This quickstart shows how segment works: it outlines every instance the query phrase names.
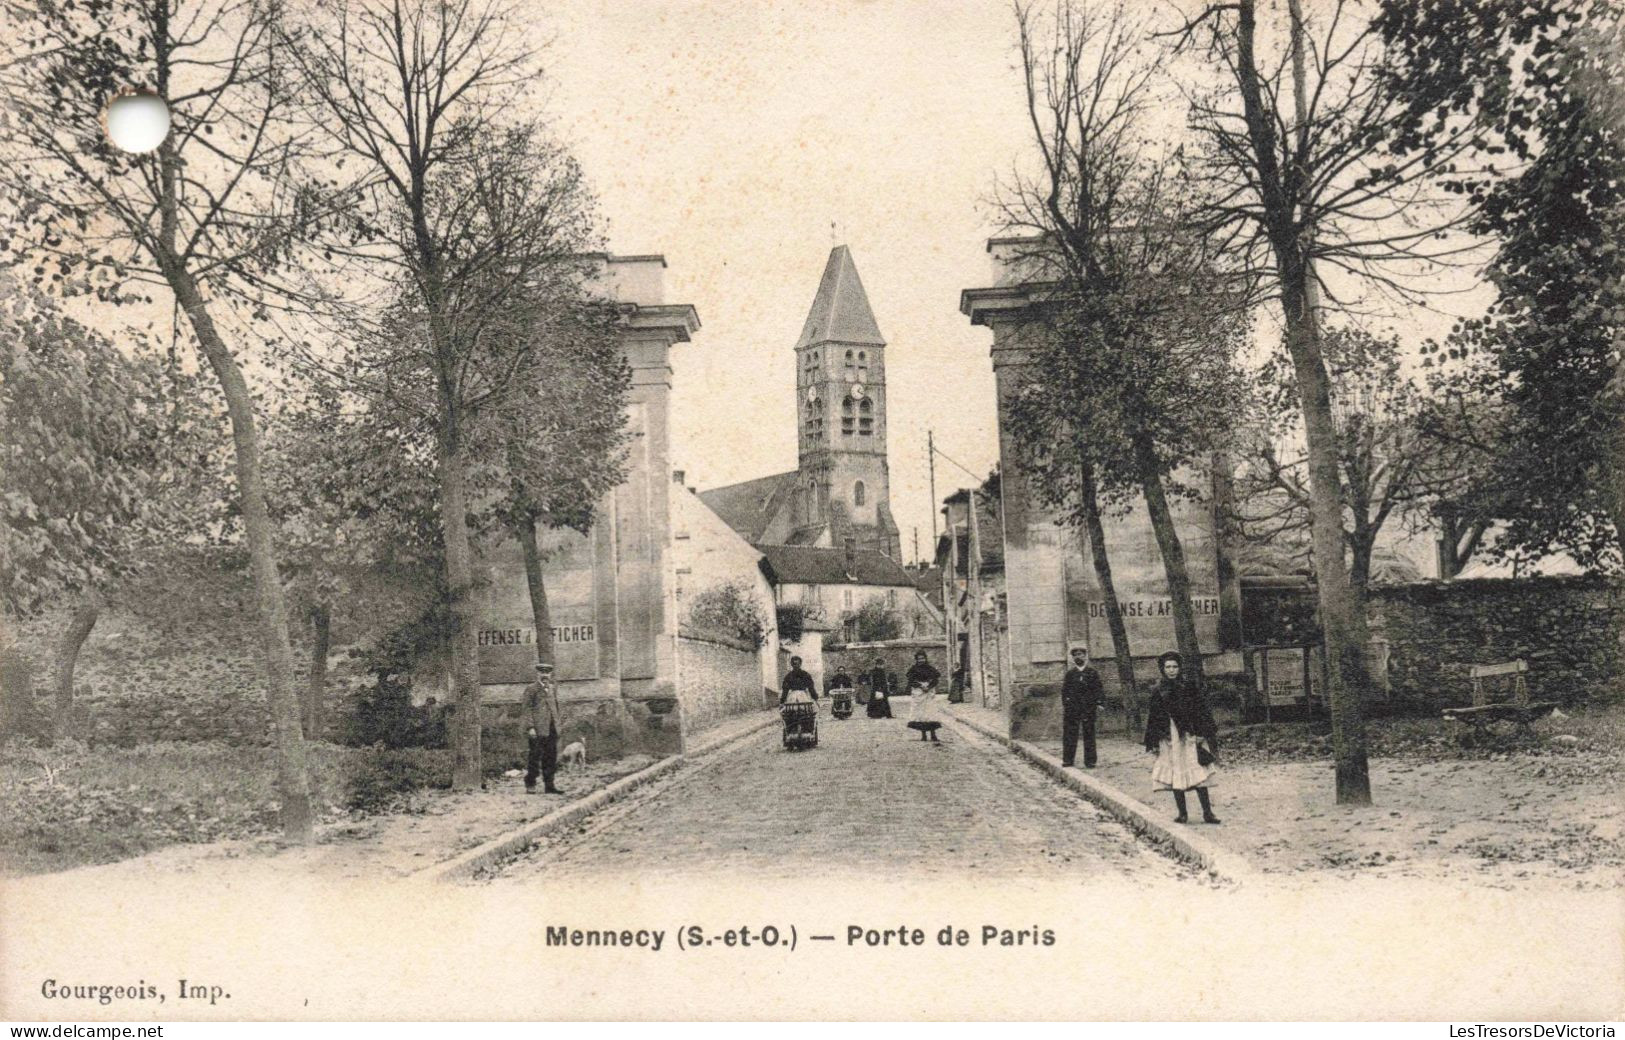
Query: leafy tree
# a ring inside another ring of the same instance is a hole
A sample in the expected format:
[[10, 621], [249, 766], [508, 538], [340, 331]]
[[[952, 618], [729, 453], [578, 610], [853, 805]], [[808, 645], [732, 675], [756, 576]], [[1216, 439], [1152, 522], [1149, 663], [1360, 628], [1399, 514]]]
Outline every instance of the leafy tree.
[[313, 740], [326, 732], [326, 679], [334, 623], [346, 624], [360, 639], [381, 637], [429, 611], [442, 558], [439, 548], [431, 450], [422, 437], [415, 442], [391, 409], [376, 407], [326, 380], [316, 378], [285, 389], [267, 432], [267, 480], [274, 493], [284, 572], [290, 597], [310, 626], [310, 667], [301, 705], [304, 733]]
[[0, 491], [0, 599], [8, 616], [24, 617], [69, 600], [75, 607], [54, 652], [54, 736], [68, 736], [77, 658], [110, 594], [151, 558], [152, 550], [183, 527], [188, 520], [171, 490], [192, 477], [185, 469], [187, 445], [200, 434], [193, 417], [182, 420], [180, 409], [196, 410], [187, 399], [188, 379], [173, 380], [153, 357], [139, 352], [127, 357], [110, 340], [64, 315], [52, 299], [0, 276]]
[[1358, 0], [1332, 0], [1307, 14], [1300, 0], [1287, 0], [1283, 10], [1247, 0], [1202, 5], [1172, 35], [1178, 51], [1206, 59], [1217, 87], [1188, 87], [1189, 117], [1208, 184], [1203, 230], [1228, 241], [1227, 255], [1245, 268], [1250, 296], [1278, 302], [1303, 424], [1314, 564], [1325, 643], [1338, 804], [1370, 804], [1371, 794], [1361, 698], [1369, 682], [1363, 649], [1369, 640], [1344, 556], [1343, 501], [1333, 385], [1324, 351], [1323, 308], [1340, 299], [1322, 276], [1327, 270], [1368, 289], [1412, 296], [1427, 284], [1419, 275], [1471, 248], [1451, 233], [1462, 225], [1464, 210], [1433, 190], [1442, 174], [1470, 158], [1467, 134], [1447, 134], [1427, 153], [1396, 157], [1393, 135], [1409, 102], [1381, 73], [1393, 57]]
[[696, 632], [719, 634], [746, 642], [758, 649], [765, 644], [770, 630], [767, 615], [749, 586], [743, 582], [731, 581], [713, 586], [694, 595], [686, 612], [685, 624]]
[[626, 408], [632, 373], [620, 349], [618, 312], [567, 279], [558, 279], [544, 292], [536, 292], [535, 319], [523, 329], [514, 353], [529, 350], [514, 381], [520, 385], [509, 408], [486, 412], [477, 437], [483, 448], [476, 454], [493, 462], [482, 468], [499, 497], [498, 516], [522, 545], [537, 642], [538, 661], [554, 663], [554, 648], [538, 528], [588, 533], [594, 521], [598, 503], [625, 479], [630, 437], [626, 422]]
[[[305, 136], [289, 120], [289, 87], [273, 21], [280, 7], [246, 0], [100, 0], [84, 4], [44, 4], [19, 10], [0, 72], [6, 98], [0, 129], [8, 142], [0, 175], [18, 210], [4, 247], [37, 282], [62, 295], [90, 293], [107, 302], [145, 301], [154, 285], [172, 294], [225, 398], [236, 456], [235, 478], [255, 585], [260, 641], [277, 741], [278, 786], [284, 832], [294, 839], [310, 838], [312, 818], [286, 614], [262, 472], [255, 404], [242, 363], [241, 314], [263, 314], [292, 239], [327, 206], [298, 174], [308, 155]], [[169, 105], [172, 129], [162, 144], [149, 154], [126, 153], [112, 147], [100, 129], [107, 97], [130, 84], [149, 84]]]
[[790, 643], [799, 642], [806, 630], [809, 623], [821, 621], [823, 616], [817, 607], [802, 603], [786, 603], [778, 605], [776, 609], [775, 622], [781, 640]]
[[1536, 5], [1504, 0], [1386, 0], [1377, 24], [1398, 57], [1385, 73], [1406, 102], [1396, 151], [1428, 158], [1464, 133], [1487, 159], [1485, 168], [1451, 169], [1444, 184], [1473, 205], [1472, 229], [1498, 244], [1487, 273], [1499, 296], [1484, 318], [1461, 323], [1432, 353], [1460, 406], [1439, 417], [1434, 431], [1443, 443], [1488, 451], [1477, 482], [1443, 517], [1452, 526], [1486, 508], [1501, 522], [1490, 555], [1537, 557], [1560, 549], [1592, 569], [1619, 569], [1625, 559], [1625, 352], [1621, 348], [1625, 311], [1625, 125], [1625, 74], [1618, 60], [1625, 28], [1620, 5], [1604, 0], [1560, 0]]
[[387, 348], [374, 355], [372, 372], [400, 406], [432, 416], [447, 592], [450, 601], [454, 787], [470, 790], [481, 782], [480, 729], [471, 508], [478, 508], [469, 477], [480, 415], [503, 409], [528, 382], [517, 378], [532, 355], [524, 330], [535, 315], [533, 287], [569, 281], [582, 292], [592, 266], [582, 257], [594, 243], [594, 211], [576, 163], [546, 139], [537, 120], [522, 120], [526, 85], [536, 74], [535, 56], [522, 42], [527, 20], [506, 0], [385, 0], [379, 3], [339, 2], [293, 52], [332, 145], [363, 168], [373, 191], [351, 226], [328, 243], [328, 255], [359, 262], [363, 281], [383, 270], [391, 299], [371, 344]]
[[1001, 202], [1006, 226], [1040, 233], [1027, 261], [1054, 285], [1031, 335], [1034, 343], [1010, 407], [1011, 429], [1027, 475], [1041, 500], [1066, 511], [1088, 531], [1098, 580], [1103, 590], [1124, 690], [1133, 690], [1132, 669], [1100, 523], [1101, 503], [1120, 504], [1136, 493], [1145, 500], [1165, 568], [1179, 650], [1199, 673], [1200, 656], [1184, 548], [1173, 518], [1169, 494], [1202, 495], [1183, 474], [1207, 470], [1207, 459], [1235, 412], [1240, 388], [1231, 360], [1246, 335], [1246, 318], [1235, 305], [1216, 242], [1190, 230], [1193, 191], [1175, 156], [1158, 155], [1144, 137], [1142, 119], [1154, 66], [1136, 53], [1145, 30], [1122, 9], [1062, 1], [1047, 18], [1027, 4], [1016, 7], [1030, 117], [1042, 165], [1036, 177], [1018, 178]]
[[860, 642], [881, 642], [901, 638], [903, 634], [903, 619], [881, 599], [872, 599], [858, 608], [843, 615], [842, 621], [851, 641]]

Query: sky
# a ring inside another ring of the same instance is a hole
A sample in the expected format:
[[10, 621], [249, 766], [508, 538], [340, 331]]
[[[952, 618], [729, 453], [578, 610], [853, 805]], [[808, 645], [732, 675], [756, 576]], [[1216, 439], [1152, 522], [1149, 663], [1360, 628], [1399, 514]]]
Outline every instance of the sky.
[[[849, 245], [887, 345], [891, 494], [906, 560], [929, 551], [934, 513], [928, 483], [927, 431], [938, 443], [937, 500], [987, 473], [998, 459], [990, 331], [971, 325], [958, 311], [960, 291], [992, 282], [986, 239], [1000, 232], [990, 206], [997, 181], [1030, 155], [1029, 127], [1009, 0], [650, 0], [559, 0], [535, 6], [534, 36], [545, 43], [546, 107], [599, 195], [612, 253], [666, 256], [668, 301], [694, 304], [703, 324], [693, 341], [674, 350], [674, 462], [700, 490], [796, 468], [793, 349], [832, 245]], [[1392, 310], [1362, 319], [1377, 331], [1396, 326], [1409, 343], [1445, 333], [1455, 315], [1481, 312], [1487, 296], [1440, 296], [1429, 311]], [[1277, 341], [1278, 320], [1266, 313], [1257, 330], [1262, 345]], [[1174, 99], [1157, 117], [1174, 129], [1184, 122], [1182, 106]], [[1450, 280], [1471, 286], [1477, 277], [1460, 271]]]
[[[663, 254], [668, 262], [666, 301], [694, 305], [702, 323], [692, 342], [673, 349], [673, 466], [702, 490], [796, 468], [794, 347], [832, 247], [848, 245], [886, 340], [891, 496], [905, 560], [930, 553], [935, 510], [930, 490], [926, 436], [935, 434], [937, 501], [985, 476], [998, 460], [990, 330], [972, 326], [959, 311], [960, 293], [994, 281], [986, 240], [1001, 232], [991, 206], [998, 182], [1033, 157], [1010, 0], [522, 0], [545, 73], [532, 92], [541, 111], [580, 162], [600, 202], [607, 249], [621, 255]], [[1432, 286], [1472, 291], [1438, 296], [1423, 310], [1398, 305], [1360, 320], [1377, 332], [1396, 327], [1408, 345], [1446, 332], [1454, 316], [1480, 314], [1489, 299], [1474, 272], [1455, 272]], [[1173, 135], [1186, 116], [1174, 90], [1159, 88], [1166, 103], [1152, 118]], [[1266, 310], [1257, 325], [1257, 348], [1268, 349], [1279, 337], [1278, 319]], [[166, 324], [168, 307], [146, 316]]]
[[796, 467], [793, 350], [832, 245], [848, 244], [887, 344], [891, 493], [906, 559], [912, 559], [915, 528], [922, 553], [929, 553], [932, 513], [926, 458], [927, 430], [933, 430], [941, 453], [971, 472], [938, 458], [938, 499], [987, 472], [998, 459], [989, 334], [958, 313], [960, 291], [992, 281], [985, 240], [997, 230], [985, 201], [1026, 144], [1025, 112], [1008, 7], [1004, 3], [885, 0], [867, 3], [621, 2], [573, 0], [538, 7], [537, 33], [549, 37], [550, 109], [599, 196], [613, 253], [661, 253], [667, 258], [667, 300], [696, 306], [703, 328], [673, 353], [674, 465], [700, 490]]

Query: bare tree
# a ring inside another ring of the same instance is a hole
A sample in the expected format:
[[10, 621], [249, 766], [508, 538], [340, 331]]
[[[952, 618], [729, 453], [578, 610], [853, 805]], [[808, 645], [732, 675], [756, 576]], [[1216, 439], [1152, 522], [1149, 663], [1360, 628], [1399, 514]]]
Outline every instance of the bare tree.
[[546, 140], [536, 123], [522, 118], [526, 89], [539, 75], [535, 53], [523, 44], [525, 23], [510, 0], [357, 0], [335, 4], [330, 21], [313, 30], [297, 53], [308, 89], [337, 145], [364, 167], [372, 190], [347, 240], [334, 240], [330, 251], [373, 264], [391, 286], [394, 347], [379, 354], [377, 372], [408, 401], [426, 405], [433, 415], [447, 584], [453, 629], [450, 637], [454, 716], [454, 787], [470, 790], [481, 782], [479, 691], [475, 639], [474, 556], [469, 524], [471, 431], [481, 412], [503, 404], [528, 360], [524, 332], [540, 285], [559, 280], [579, 287], [588, 275], [582, 254], [593, 245], [593, 209], [576, 164]]
[[[311, 157], [307, 138], [288, 120], [290, 85], [284, 77], [273, 5], [251, 0], [118, 0], [98, 5], [48, 4], [18, 9], [15, 36], [1, 75], [9, 104], [3, 125], [9, 143], [0, 174], [21, 213], [7, 246], [44, 287], [64, 295], [90, 293], [107, 302], [143, 302], [153, 286], [172, 294], [225, 397], [233, 436], [237, 490], [254, 581], [259, 634], [276, 741], [282, 826], [289, 837], [305, 841], [312, 833], [312, 816], [285, 607], [263, 477], [254, 400], [242, 363], [241, 318], [270, 305], [280, 287], [274, 278], [296, 234], [323, 214], [324, 205], [299, 172]], [[101, 133], [103, 107], [113, 91], [145, 84], [168, 102], [173, 124], [165, 141], [150, 154], [129, 154], [113, 147]]]
[[[1454, 457], [1441, 459], [1439, 446], [1423, 436], [1420, 419], [1424, 405], [1423, 393], [1401, 370], [1399, 341], [1377, 337], [1356, 327], [1327, 330], [1325, 344], [1329, 373], [1336, 391], [1334, 411], [1345, 518], [1344, 535], [1351, 585], [1361, 603], [1372, 574], [1373, 554], [1380, 536], [1392, 521], [1422, 519], [1443, 483], [1452, 479]], [[1239, 482], [1239, 517], [1244, 537], [1261, 542], [1306, 541], [1310, 528], [1311, 500], [1297, 399], [1287, 359], [1277, 354], [1259, 374], [1262, 420], [1244, 439], [1246, 470]]]
[[1384, 138], [1407, 104], [1379, 73], [1385, 58], [1380, 36], [1355, 0], [1332, 0], [1312, 19], [1292, 0], [1283, 21], [1261, 27], [1257, 0], [1205, 5], [1173, 35], [1180, 48], [1204, 55], [1222, 85], [1215, 92], [1190, 94], [1190, 121], [1204, 143], [1213, 189], [1204, 230], [1227, 236], [1266, 296], [1278, 300], [1285, 322], [1285, 340], [1304, 425], [1312, 544], [1326, 654], [1339, 804], [1369, 804], [1371, 797], [1361, 697], [1368, 683], [1363, 651], [1368, 638], [1343, 552], [1343, 497], [1332, 385], [1323, 348], [1321, 301], [1342, 302], [1319, 273], [1332, 269], [1368, 287], [1404, 294], [1414, 291], [1414, 273], [1458, 256], [1471, 245], [1445, 234], [1462, 221], [1463, 209], [1438, 193], [1438, 175], [1466, 157], [1470, 138], [1465, 131], [1424, 153], [1395, 157]]

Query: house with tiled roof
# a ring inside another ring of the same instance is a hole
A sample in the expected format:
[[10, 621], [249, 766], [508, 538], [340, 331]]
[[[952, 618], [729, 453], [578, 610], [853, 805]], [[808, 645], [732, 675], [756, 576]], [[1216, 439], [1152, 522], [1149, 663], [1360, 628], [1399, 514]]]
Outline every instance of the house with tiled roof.
[[901, 638], [940, 633], [940, 616], [916, 586], [914, 574], [884, 553], [851, 545], [838, 549], [817, 546], [760, 544], [755, 547], [763, 555], [762, 568], [774, 588], [777, 605], [797, 605], [807, 608], [807, 615], [821, 620], [833, 633], [832, 642], [850, 641], [858, 635], [852, 627], [855, 613], [878, 601], [898, 619]]

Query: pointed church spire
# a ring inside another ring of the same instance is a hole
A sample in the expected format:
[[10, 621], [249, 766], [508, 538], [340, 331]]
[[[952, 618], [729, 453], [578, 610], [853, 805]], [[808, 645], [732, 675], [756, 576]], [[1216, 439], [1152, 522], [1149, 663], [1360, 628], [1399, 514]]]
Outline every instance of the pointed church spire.
[[832, 250], [803, 330], [796, 344], [797, 348], [826, 341], [854, 344], [885, 346], [847, 245], [839, 245]]

